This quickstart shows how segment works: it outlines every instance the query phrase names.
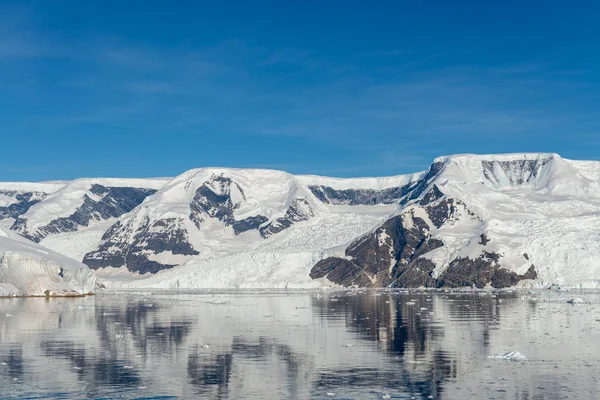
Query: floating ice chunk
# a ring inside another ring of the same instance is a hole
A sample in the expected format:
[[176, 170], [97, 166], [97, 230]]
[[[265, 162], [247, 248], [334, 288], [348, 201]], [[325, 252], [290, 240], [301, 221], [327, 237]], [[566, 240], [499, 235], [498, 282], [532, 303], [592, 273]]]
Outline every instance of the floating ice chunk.
[[204, 349], [206, 349], [210, 348], [210, 345], [208, 344], [203, 344], [201, 347]]
[[583, 299], [579, 298], [573, 298], [569, 300], [568, 299], [567, 303], [572, 304], [579, 304], [584, 303]]
[[523, 354], [518, 351], [510, 351], [512, 352], [500, 353], [490, 356], [486, 357], [489, 359], [501, 359], [513, 361], [527, 361], [527, 359]]
[[383, 399], [389, 399], [392, 397], [387, 393], [383, 395], [380, 397]]
[[7, 366], [7, 363], [6, 362], [2, 362], [1, 365], [6, 366]]
[[354, 346], [351, 344], [345, 344], [344, 347], [349, 347], [347, 348], [352, 347]]
[[521, 298], [522, 301], [532, 301], [534, 302], [538, 300], [538, 298], [526, 295], [523, 295]]
[[7, 313], [6, 316], [6, 318], [9, 318], [13, 316], [12, 314]]
[[135, 367], [128, 365], [122, 367], [125, 369], [132, 369]]
[[407, 302], [404, 304], [409, 305], [415, 305], [416, 303], [412, 301], [408, 301], [410, 302]]
[[74, 366], [73, 369], [76, 370], [82, 370], [82, 367]]
[[328, 391], [327, 396], [331, 396], [329, 397], [334, 396], [335, 396], [335, 393], [329, 392]]

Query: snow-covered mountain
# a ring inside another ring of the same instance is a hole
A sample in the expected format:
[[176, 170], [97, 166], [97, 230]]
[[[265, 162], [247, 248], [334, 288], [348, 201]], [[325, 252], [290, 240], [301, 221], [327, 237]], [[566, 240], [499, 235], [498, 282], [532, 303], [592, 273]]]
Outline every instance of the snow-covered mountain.
[[538, 154], [462, 155], [437, 158], [426, 172], [392, 177], [343, 179], [314, 176], [298, 176], [271, 170], [214, 168], [192, 169], [173, 179], [123, 180], [87, 179], [36, 184], [0, 184], [0, 217], [9, 228], [54, 250], [74, 258], [97, 270], [98, 277], [114, 285], [145, 287], [314, 287], [326, 285], [389, 286], [415, 287], [547, 285], [553, 283], [569, 286], [600, 287], [600, 195], [600, 162], [566, 160], [555, 154]]
[[436, 159], [419, 188], [411, 194], [412, 201], [400, 208], [396, 215], [350, 244], [343, 252], [318, 262], [310, 273], [313, 278], [326, 278], [342, 285], [421, 287], [489, 286], [503, 287], [532, 282], [573, 286], [597, 287], [600, 283], [600, 163], [565, 160], [555, 154], [512, 154], [487, 156], [461, 155]]

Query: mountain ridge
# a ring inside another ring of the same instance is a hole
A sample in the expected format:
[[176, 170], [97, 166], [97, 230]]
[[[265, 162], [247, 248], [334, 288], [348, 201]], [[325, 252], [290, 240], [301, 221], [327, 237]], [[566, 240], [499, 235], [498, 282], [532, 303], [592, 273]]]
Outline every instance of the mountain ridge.
[[[595, 287], [600, 285], [600, 271], [592, 260], [599, 255], [600, 189], [600, 162], [567, 160], [554, 153], [510, 153], [493, 155], [463, 154], [437, 157], [426, 171], [389, 177], [341, 178], [293, 174], [275, 170], [212, 167], [192, 169], [170, 179], [121, 180], [120, 197], [96, 198], [94, 193], [110, 193], [108, 180], [79, 180], [65, 185], [14, 217], [11, 226], [19, 230], [19, 219], [27, 220], [49, 197], [72, 196], [69, 206], [87, 201], [85, 218], [77, 218], [39, 239], [40, 243], [98, 269], [98, 276], [129, 274], [133, 286], [176, 287], [316, 287], [324, 285], [417, 287], [547, 285], [552, 283]], [[18, 183], [0, 184], [0, 191], [18, 188]], [[51, 223], [68, 210], [51, 213]], [[5, 226], [11, 218], [5, 217], [0, 223]], [[34, 190], [35, 183], [22, 186]], [[79, 192], [65, 188], [78, 187]]]

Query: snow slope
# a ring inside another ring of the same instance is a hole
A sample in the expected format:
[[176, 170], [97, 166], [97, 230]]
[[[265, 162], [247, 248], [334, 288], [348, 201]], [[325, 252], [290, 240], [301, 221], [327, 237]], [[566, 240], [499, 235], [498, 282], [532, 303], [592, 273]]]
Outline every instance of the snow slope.
[[6, 204], [4, 209], [0, 203], [0, 222], [2, 226], [7, 227], [30, 239], [69, 256], [81, 260], [83, 255], [97, 245], [103, 233], [116, 218], [140, 204], [146, 196], [153, 193], [171, 179], [151, 179], [83, 178], [72, 181], [64, 181], [33, 183], [0, 183], [0, 195], [4, 195]]
[[[487, 249], [502, 255], [501, 263], [504, 268], [523, 274], [531, 264], [535, 265], [539, 282], [570, 286], [599, 287], [600, 280], [600, 162], [567, 161], [556, 154], [514, 154], [509, 155], [477, 156], [470, 155], [449, 157], [437, 160], [446, 163], [445, 170], [437, 178], [440, 190], [450, 197], [462, 200], [482, 221], [479, 230], [490, 240]], [[472, 255], [477, 252], [472, 239], [469, 245], [448, 246], [443, 257], [451, 258], [455, 255]], [[445, 236], [451, 234], [442, 231], [438, 235]], [[464, 240], [469, 233], [459, 234]]]
[[[489, 155], [457, 155], [436, 158], [427, 171], [392, 177], [347, 179], [289, 174], [281, 171], [255, 169], [205, 168], [190, 170], [172, 179], [142, 180], [86, 180], [52, 183], [43, 196], [17, 219], [11, 229], [40, 238], [42, 244], [83, 262], [97, 270], [98, 276], [115, 286], [182, 288], [217, 287], [315, 287], [333, 284], [367, 286], [546, 286], [554, 283], [565, 286], [600, 287], [600, 162], [591, 161], [571, 161], [550, 152]], [[9, 190], [33, 190], [34, 186], [14, 184]], [[12, 204], [14, 196], [7, 195], [2, 204]], [[129, 188], [124, 191], [109, 188]]]
[[[176, 178], [134, 210], [124, 216], [107, 232], [100, 247], [85, 257], [84, 261], [94, 268], [119, 267], [125, 265], [134, 272], [160, 272], [151, 282], [170, 280], [168, 285], [183, 287], [208, 287], [284, 286], [289, 285], [316, 286], [307, 273], [324, 248], [342, 245], [381, 220], [395, 210], [396, 204], [377, 204], [369, 206], [333, 206], [322, 203], [302, 180], [295, 176], [281, 171], [204, 168], [187, 172]], [[169, 271], [162, 271], [181, 264], [185, 266]], [[186, 271], [191, 271], [196, 277], [185, 277]]]
[[96, 279], [93, 273], [88, 267], [81, 263], [43, 247], [20, 236], [16, 233], [0, 229], [0, 296], [47, 296], [83, 295], [94, 292]]
[[[490, 285], [500, 287], [511, 284], [545, 286], [554, 283], [558, 285], [595, 288], [600, 286], [600, 164], [596, 162], [571, 161], [554, 154], [537, 153], [497, 155], [460, 155], [437, 158], [419, 189], [411, 195], [413, 200], [398, 210], [399, 219], [391, 219], [360, 238], [345, 249], [345, 258], [333, 258], [320, 263], [312, 273], [314, 277], [327, 276], [343, 284], [386, 285], [392, 283], [402, 286]], [[374, 239], [388, 233], [389, 229], [395, 229], [398, 242], [384, 241], [378, 245]], [[388, 267], [375, 260], [362, 261], [366, 257], [391, 253], [384, 261], [393, 264]], [[347, 275], [354, 269], [363, 269], [359, 272], [369, 280]], [[411, 243], [410, 236], [420, 239]], [[382, 273], [389, 267], [389, 273]]]

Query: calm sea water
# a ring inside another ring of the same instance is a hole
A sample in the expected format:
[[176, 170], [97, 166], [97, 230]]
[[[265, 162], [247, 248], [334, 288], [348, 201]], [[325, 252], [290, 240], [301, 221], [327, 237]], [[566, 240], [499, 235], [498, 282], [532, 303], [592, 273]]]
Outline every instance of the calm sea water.
[[[383, 398], [418, 399], [592, 399], [600, 397], [600, 314], [598, 293], [510, 292], [495, 293], [358, 291], [328, 292], [203, 292], [111, 292], [80, 299], [0, 299], [0, 398], [149, 398], [266, 399], [379, 399]], [[486, 356], [517, 350], [529, 359], [524, 362], [490, 359]], [[580, 296], [586, 303], [571, 305], [566, 301]]]

